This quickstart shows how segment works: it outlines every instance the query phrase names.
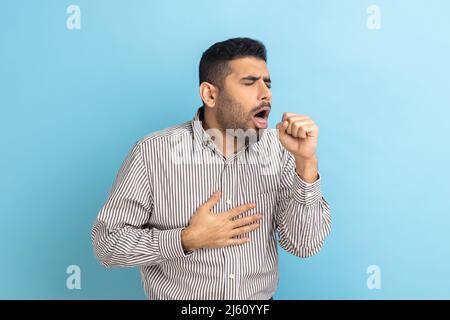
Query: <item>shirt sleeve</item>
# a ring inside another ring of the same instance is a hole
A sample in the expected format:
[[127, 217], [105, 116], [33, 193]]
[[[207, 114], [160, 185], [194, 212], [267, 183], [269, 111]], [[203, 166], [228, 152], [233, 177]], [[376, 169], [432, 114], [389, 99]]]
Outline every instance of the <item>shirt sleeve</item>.
[[132, 266], [157, 264], [169, 259], [188, 256], [190, 252], [184, 253], [181, 243], [181, 234], [182, 228], [167, 230], [160, 230], [148, 227], [148, 223], [152, 213], [153, 205], [152, 186], [150, 182], [148, 171], [144, 163], [139, 143], [137, 141], [120, 168], [106, 202], [99, 212], [92, 230], [92, 239], [94, 252], [98, 260], [105, 266]]
[[323, 245], [325, 239], [329, 234], [331, 230], [331, 222], [330, 209], [329, 205], [322, 195], [320, 186], [321, 178], [320, 173], [318, 180], [312, 183], [308, 183], [302, 180], [297, 174], [294, 157], [286, 150], [287, 158], [283, 169], [277, 201], [276, 218], [276, 226], [279, 236], [279, 242], [282, 248], [292, 254], [303, 258], [311, 256], [319, 252]]

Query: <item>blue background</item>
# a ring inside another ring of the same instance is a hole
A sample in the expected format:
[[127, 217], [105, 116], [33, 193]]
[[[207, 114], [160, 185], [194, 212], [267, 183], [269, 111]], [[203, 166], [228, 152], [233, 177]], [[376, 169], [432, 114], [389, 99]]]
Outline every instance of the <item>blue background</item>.
[[[198, 62], [203, 51], [215, 42], [238, 36], [249, 36], [263, 41], [267, 45], [274, 99], [269, 126], [274, 127], [284, 110], [310, 115], [320, 125], [319, 154], [323, 193], [332, 207], [333, 229], [321, 253], [309, 259], [299, 259], [280, 250], [280, 284], [275, 299], [363, 299], [450, 298], [450, 269], [449, 140], [450, 1], [317, 1], [99, 1], [0, 1], [0, 109], [0, 166], [1, 170], [0, 189], [0, 298], [48, 299], [145, 299], [138, 269], [104, 269], [94, 258], [90, 238], [91, 226], [107, 195], [119, 167], [133, 143], [145, 134], [192, 119], [201, 100], [198, 95]], [[66, 29], [67, 8], [71, 3], [81, 7], [81, 30]], [[66, 267], [77, 264], [81, 269], [81, 290], [67, 290]], [[372, 4], [381, 7], [381, 30], [369, 30], [366, 25], [367, 7]], [[381, 290], [368, 290], [366, 283], [368, 265], [378, 265], [381, 271]]]

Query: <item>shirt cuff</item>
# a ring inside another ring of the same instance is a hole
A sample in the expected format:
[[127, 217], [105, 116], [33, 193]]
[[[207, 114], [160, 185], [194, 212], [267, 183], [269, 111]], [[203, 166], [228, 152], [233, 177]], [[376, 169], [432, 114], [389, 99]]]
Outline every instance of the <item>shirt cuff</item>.
[[296, 171], [294, 175], [293, 186], [293, 191], [292, 189], [293, 198], [299, 203], [306, 205], [310, 205], [315, 203], [322, 198], [320, 186], [320, 182], [321, 178], [319, 173], [318, 178], [314, 183], [308, 183], [302, 180]]
[[186, 257], [193, 253], [192, 251], [184, 252], [181, 242], [181, 231], [185, 228], [176, 228], [178, 229], [160, 230], [158, 237], [159, 247], [162, 257], [168, 259], [180, 257]]

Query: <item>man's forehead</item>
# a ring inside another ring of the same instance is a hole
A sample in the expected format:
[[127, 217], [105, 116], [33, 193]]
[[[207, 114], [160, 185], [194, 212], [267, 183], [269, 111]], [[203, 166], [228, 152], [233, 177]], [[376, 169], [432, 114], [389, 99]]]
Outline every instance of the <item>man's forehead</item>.
[[266, 62], [261, 59], [250, 57], [241, 58], [235, 59], [229, 62], [229, 66], [231, 70], [231, 76], [239, 78], [251, 75], [256, 76], [268, 77], [269, 75]]

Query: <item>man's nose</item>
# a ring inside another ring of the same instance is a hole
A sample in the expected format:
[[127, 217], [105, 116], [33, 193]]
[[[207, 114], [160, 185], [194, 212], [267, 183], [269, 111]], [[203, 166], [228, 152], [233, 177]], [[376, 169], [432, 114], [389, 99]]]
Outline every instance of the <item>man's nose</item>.
[[267, 85], [263, 80], [261, 83], [260, 81], [259, 88], [260, 96], [259, 98], [260, 100], [271, 101], [271, 97], [272, 98], [270, 87], [269, 89]]

